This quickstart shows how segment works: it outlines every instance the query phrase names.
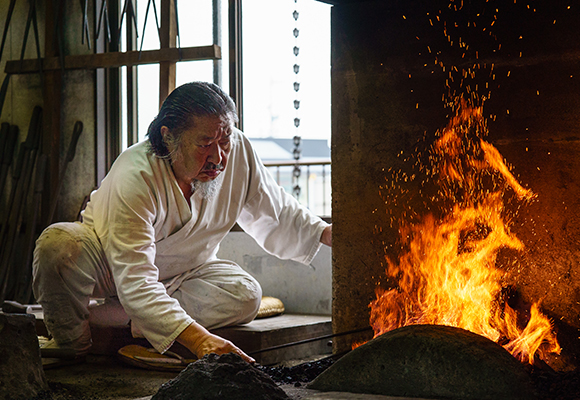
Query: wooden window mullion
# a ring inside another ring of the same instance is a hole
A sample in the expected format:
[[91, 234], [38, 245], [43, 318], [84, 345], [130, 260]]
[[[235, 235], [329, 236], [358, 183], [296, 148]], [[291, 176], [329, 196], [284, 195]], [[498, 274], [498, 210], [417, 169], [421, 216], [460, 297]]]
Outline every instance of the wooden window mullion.
[[[174, 0], [161, 0], [161, 49], [168, 48], [176, 48], [177, 29], [175, 14], [175, 4]], [[174, 90], [176, 85], [176, 62], [160, 62], [159, 97], [159, 107], [172, 90]]]

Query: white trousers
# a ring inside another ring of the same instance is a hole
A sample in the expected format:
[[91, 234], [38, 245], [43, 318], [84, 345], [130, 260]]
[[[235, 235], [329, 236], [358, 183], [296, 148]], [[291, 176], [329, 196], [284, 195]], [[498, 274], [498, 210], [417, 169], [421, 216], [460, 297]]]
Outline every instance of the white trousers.
[[[127, 325], [130, 320], [118, 302], [115, 285], [106, 258], [99, 240], [92, 229], [78, 222], [53, 224], [44, 231], [37, 241], [33, 261], [33, 289], [36, 300], [43, 306], [44, 321], [48, 331], [59, 345], [72, 347], [80, 351], [87, 350], [91, 346], [90, 325], [112, 326]], [[182, 274], [164, 283], [169, 295], [178, 300], [183, 309], [197, 322], [208, 329], [250, 322], [258, 312], [262, 293], [259, 283], [239, 266], [231, 261], [215, 260], [200, 266], [192, 266], [192, 272]], [[90, 298], [105, 298], [105, 304], [89, 308]]]

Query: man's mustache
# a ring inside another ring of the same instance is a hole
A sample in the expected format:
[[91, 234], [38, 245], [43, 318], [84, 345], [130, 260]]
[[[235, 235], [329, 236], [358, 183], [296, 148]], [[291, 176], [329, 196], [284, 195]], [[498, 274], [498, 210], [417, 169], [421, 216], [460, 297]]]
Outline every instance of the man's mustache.
[[221, 171], [225, 168], [224, 167], [222, 163], [219, 164], [207, 163], [204, 167], [202, 171], [208, 171], [219, 170]]

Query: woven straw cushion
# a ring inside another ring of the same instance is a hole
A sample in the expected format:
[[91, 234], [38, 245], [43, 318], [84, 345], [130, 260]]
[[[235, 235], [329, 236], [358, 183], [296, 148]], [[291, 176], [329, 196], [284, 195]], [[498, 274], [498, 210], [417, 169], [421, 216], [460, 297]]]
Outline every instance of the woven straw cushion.
[[256, 318], [264, 318], [273, 316], [281, 314], [284, 312], [284, 305], [281, 300], [276, 298], [267, 296], [262, 296], [261, 302], [258, 313]]

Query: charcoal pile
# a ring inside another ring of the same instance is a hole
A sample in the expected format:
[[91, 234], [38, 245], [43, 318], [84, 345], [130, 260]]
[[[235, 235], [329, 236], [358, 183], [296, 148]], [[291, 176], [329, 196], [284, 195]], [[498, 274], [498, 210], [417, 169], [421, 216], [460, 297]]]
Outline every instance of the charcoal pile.
[[336, 357], [328, 357], [317, 361], [307, 362], [291, 367], [272, 367], [257, 365], [256, 368], [257, 368], [271, 377], [277, 384], [298, 384], [307, 383], [313, 380], [336, 361]]
[[151, 400], [218, 400], [222, 399], [237, 400], [253, 399], [258, 400], [284, 400], [289, 398], [283, 390], [277, 386], [269, 376], [246, 362], [237, 354], [230, 353], [222, 355], [210, 354], [195, 362], [190, 364], [175, 378], [162, 385], [157, 393], [153, 396]]

